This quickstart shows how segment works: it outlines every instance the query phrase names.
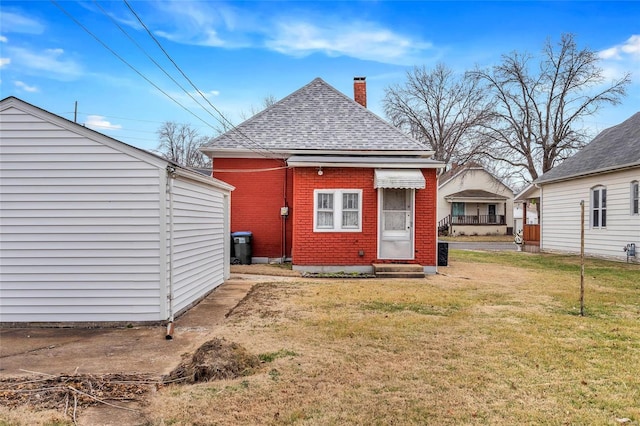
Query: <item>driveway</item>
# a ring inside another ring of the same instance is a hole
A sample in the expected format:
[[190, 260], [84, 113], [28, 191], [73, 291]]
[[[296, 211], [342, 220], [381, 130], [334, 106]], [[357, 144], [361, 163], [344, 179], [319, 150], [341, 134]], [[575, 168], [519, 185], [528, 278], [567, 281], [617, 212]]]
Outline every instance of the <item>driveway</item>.
[[32, 375], [38, 373], [55, 375], [72, 374], [144, 373], [161, 375], [169, 373], [181, 361], [183, 353], [192, 352], [205, 342], [215, 337], [216, 326], [224, 320], [226, 314], [236, 306], [257, 282], [289, 280], [294, 278], [238, 274], [232, 274], [231, 278], [212, 292], [196, 306], [175, 321], [175, 329], [172, 341], [166, 339], [166, 327], [158, 325], [127, 328], [0, 328], [0, 377]]
[[449, 249], [468, 250], [495, 251], [517, 251], [517, 245], [512, 242], [458, 242], [448, 241]]

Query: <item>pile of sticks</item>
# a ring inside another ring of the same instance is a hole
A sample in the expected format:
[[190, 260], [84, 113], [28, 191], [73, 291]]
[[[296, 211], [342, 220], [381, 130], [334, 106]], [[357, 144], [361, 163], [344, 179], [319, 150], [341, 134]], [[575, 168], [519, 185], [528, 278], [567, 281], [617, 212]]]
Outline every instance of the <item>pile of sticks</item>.
[[79, 408], [103, 404], [127, 410], [133, 410], [118, 404], [120, 402], [143, 401], [145, 395], [153, 390], [157, 390], [161, 385], [159, 377], [142, 374], [106, 374], [102, 375], [84, 374], [62, 375], [39, 375], [31, 377], [7, 378], [0, 379], [0, 404], [10, 407], [23, 406], [29, 406], [38, 409], [53, 409], [63, 411], [65, 416], [69, 416], [75, 419], [76, 413]]

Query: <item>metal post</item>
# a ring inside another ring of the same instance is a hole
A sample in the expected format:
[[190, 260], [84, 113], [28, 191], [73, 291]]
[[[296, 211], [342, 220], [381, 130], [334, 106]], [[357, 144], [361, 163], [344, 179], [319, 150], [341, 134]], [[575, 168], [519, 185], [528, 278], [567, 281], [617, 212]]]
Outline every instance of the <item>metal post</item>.
[[581, 242], [580, 251], [581, 265], [580, 288], [580, 316], [584, 316], [584, 200], [581, 200], [580, 204], [581, 208], [581, 220], [580, 224], [581, 228]]

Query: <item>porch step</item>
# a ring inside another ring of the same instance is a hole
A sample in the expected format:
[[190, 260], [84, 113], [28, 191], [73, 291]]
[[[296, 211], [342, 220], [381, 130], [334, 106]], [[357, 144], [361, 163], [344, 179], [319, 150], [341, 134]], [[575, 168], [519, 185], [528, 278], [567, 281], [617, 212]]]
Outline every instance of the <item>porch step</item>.
[[425, 274], [421, 265], [413, 264], [373, 264], [374, 273], [377, 278], [424, 278]]

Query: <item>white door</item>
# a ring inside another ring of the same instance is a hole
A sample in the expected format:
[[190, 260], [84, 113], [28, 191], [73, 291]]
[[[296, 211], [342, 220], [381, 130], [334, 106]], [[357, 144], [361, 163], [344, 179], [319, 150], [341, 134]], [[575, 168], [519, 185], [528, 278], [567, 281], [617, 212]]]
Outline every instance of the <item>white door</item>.
[[386, 188], [379, 191], [379, 259], [387, 259], [408, 260], [414, 258], [414, 250], [413, 237], [414, 233], [413, 224], [413, 207], [414, 189], [390, 189]]

